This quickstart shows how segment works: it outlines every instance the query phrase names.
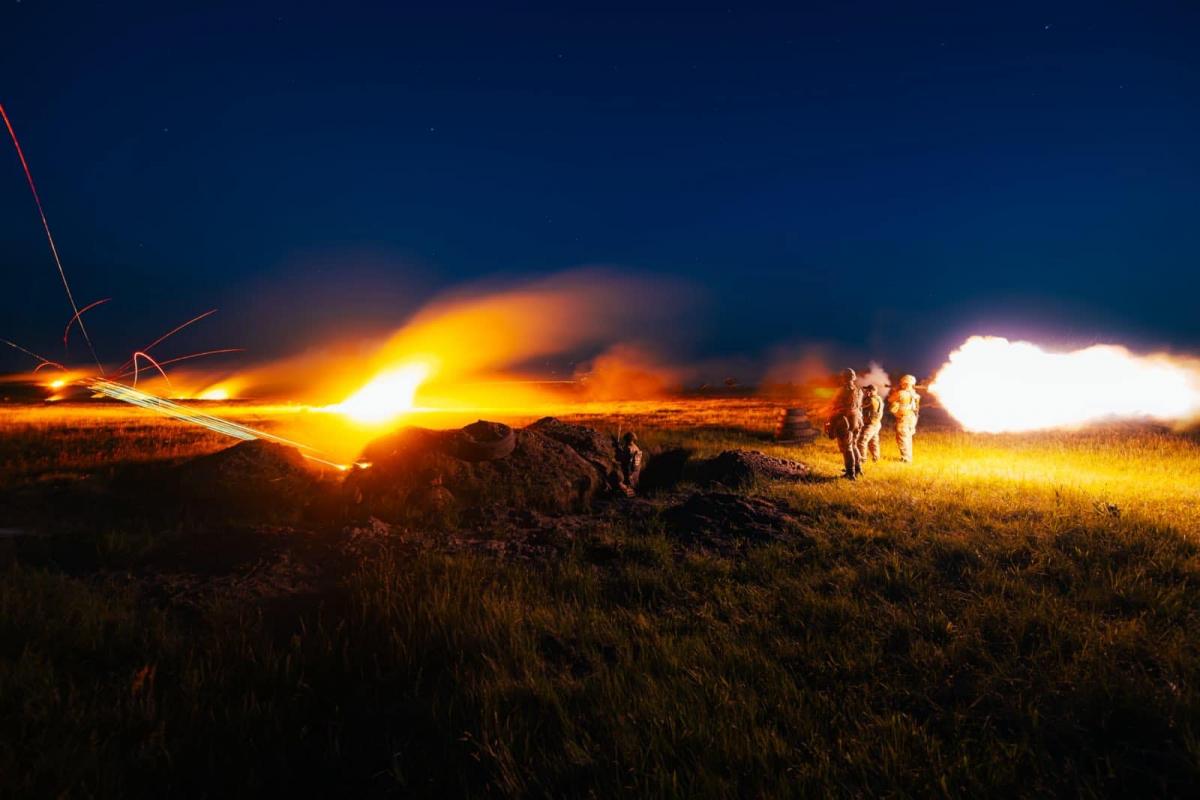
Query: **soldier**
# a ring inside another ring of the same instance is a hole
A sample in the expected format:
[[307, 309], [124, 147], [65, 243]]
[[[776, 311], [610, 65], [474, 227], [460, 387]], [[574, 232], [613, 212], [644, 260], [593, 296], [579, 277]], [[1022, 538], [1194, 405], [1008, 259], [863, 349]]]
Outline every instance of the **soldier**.
[[622, 438], [617, 449], [617, 458], [621, 471], [620, 489], [628, 496], [632, 497], [635, 493], [639, 478], [643, 459], [643, 453], [636, 443], [636, 435], [632, 432], [627, 432]]
[[916, 377], [910, 374], [902, 377], [897, 388], [889, 394], [889, 411], [896, 419], [896, 439], [902, 462], [912, 463], [912, 438], [916, 430], [920, 407], [920, 395], [915, 391]]
[[827, 425], [831, 438], [836, 438], [844, 460], [844, 476], [850, 480], [855, 480], [862, 472], [858, 444], [858, 436], [862, 426], [862, 394], [856, 383], [856, 375], [853, 369], [846, 368], [840, 374], [841, 383], [830, 407]]
[[860, 462], [865, 462], [869, 453], [872, 462], [878, 462], [880, 455], [880, 433], [883, 415], [883, 400], [879, 396], [875, 385], [869, 384], [863, 388], [863, 399], [862, 406], [863, 426], [858, 439], [858, 446]]

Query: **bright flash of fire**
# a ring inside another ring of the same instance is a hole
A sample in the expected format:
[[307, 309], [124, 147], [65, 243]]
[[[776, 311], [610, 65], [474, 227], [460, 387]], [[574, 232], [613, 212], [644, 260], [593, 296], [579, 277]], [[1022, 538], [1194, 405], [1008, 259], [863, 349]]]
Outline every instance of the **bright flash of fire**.
[[1137, 355], [1118, 345], [1098, 345], [1066, 353], [1047, 352], [1035, 344], [996, 337], [974, 336], [953, 352], [933, 380], [929, 388], [949, 413], [969, 430], [983, 432], [1011, 432], [1076, 426], [1108, 419], [1151, 418], [1162, 420], [1179, 420], [1200, 414], [1200, 362], [1164, 355]]
[[411, 362], [382, 372], [341, 403], [327, 407], [327, 410], [338, 412], [357, 422], [371, 425], [389, 423], [413, 408], [417, 389], [431, 376], [432, 366], [424, 362]]

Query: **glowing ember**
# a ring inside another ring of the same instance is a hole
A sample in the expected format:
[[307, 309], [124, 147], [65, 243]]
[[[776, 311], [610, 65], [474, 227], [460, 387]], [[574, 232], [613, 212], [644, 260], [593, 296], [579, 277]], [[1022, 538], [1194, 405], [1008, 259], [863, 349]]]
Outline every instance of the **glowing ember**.
[[1117, 345], [1098, 345], [1067, 353], [1050, 353], [1029, 342], [1013, 342], [997, 337], [973, 336], [951, 354], [929, 387], [949, 413], [969, 430], [985, 432], [1010, 432], [1074, 426], [1107, 419], [1148, 417], [1163, 420], [1177, 420], [1200, 414], [1200, 362], [1163, 355], [1138, 356]]
[[384, 371], [344, 401], [327, 409], [344, 415], [357, 422], [369, 424], [381, 424], [389, 422], [413, 409], [416, 391], [432, 372], [427, 363], [414, 362]]

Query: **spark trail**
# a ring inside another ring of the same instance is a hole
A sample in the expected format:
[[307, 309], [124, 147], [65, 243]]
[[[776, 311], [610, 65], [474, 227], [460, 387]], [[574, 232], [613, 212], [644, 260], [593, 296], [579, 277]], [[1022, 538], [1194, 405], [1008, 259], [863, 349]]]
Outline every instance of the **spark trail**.
[[136, 387], [139, 375], [138, 368], [138, 357], [143, 358], [159, 372], [165, 381], [168, 388], [171, 388], [171, 383], [163, 367], [152, 357], [142, 351], [136, 351], [133, 355], [133, 364], [134, 368], [133, 381], [133, 385]]
[[[177, 326], [161, 336], [139, 351], [143, 356], [156, 346], [172, 336], [193, 324], [202, 320], [216, 313], [218, 309], [214, 308], [195, 317]], [[136, 366], [136, 358], [132, 357], [118, 368], [118, 372], [122, 372], [132, 366]]]
[[82, 319], [79, 318], [81, 311], [77, 305], [68, 281], [34, 181], [21, 146], [11, 122], [2, 104], [0, 104], [0, 117], [2, 117], [15, 148], [32, 194], [56, 265], [70, 304], [93, 359], [102, 376], [104, 371]]
[[[244, 441], [260, 439], [297, 448], [305, 459], [343, 471], [349, 470], [351, 465], [337, 463], [324, 458], [319, 451], [311, 446], [219, 417], [201, 412], [141, 390], [101, 377], [93, 377], [73, 382], [103, 396], [118, 400], [183, 422], [203, 427], [226, 436]], [[50, 365], [65, 369], [61, 365], [35, 353], [7, 339], [0, 338], [1, 342], [41, 362], [37, 369]], [[201, 353], [182, 358], [197, 357], [208, 353]]]
[[81, 315], [94, 308], [111, 301], [112, 298], [105, 298], [89, 304], [78, 311], [67, 324], [64, 330], [63, 343], [65, 349], [68, 345], [69, 334], [72, 327], [77, 321], [80, 321]]
[[99, 394], [187, 423], [200, 426], [226, 436], [244, 441], [259, 439], [298, 448], [305, 459], [344, 471], [350, 469], [349, 465], [341, 464], [323, 458], [315, 448], [268, 432], [252, 428], [211, 414], [207, 414], [138, 389], [102, 378], [98, 378], [81, 382], [88, 388]]
[[[245, 348], [223, 348], [194, 353], [162, 360], [157, 363], [162, 367], [181, 362], [214, 355], [231, 353], [236, 352], [243, 352]], [[117, 380], [133, 375], [137, 372], [131, 368], [112, 377]]]
[[7, 339], [0, 338], [0, 343], [3, 343], [39, 361], [39, 365], [34, 370], [35, 373], [46, 366], [52, 366], [60, 369], [66, 371], [66, 367], [60, 363], [44, 357], [25, 348]]

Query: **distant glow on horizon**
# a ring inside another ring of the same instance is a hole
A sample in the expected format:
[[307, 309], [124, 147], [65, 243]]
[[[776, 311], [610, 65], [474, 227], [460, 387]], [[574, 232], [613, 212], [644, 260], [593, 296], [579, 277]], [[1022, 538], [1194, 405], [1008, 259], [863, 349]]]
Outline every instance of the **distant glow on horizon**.
[[973, 336], [950, 355], [947, 363], [939, 370], [929, 388], [946, 410], [968, 430], [979, 432], [1013, 432], [1077, 426], [1105, 420], [1147, 418], [1169, 421], [1200, 415], [1200, 361], [1159, 354], [1139, 356], [1118, 345], [1098, 345], [1067, 353], [1051, 353], [1032, 343], [987, 336]]

